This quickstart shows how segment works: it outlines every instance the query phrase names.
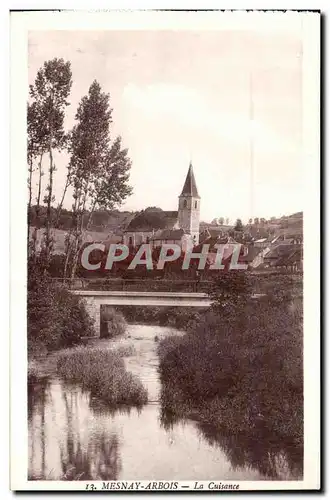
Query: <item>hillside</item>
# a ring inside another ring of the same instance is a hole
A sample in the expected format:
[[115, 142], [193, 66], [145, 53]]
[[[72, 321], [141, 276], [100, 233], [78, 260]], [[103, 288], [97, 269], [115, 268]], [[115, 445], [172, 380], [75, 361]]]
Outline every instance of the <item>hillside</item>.
[[[107, 231], [100, 232], [96, 231], [85, 231], [84, 234], [83, 243], [89, 242], [93, 242], [114, 243], [120, 243], [122, 238], [118, 235], [114, 234], [113, 232]], [[55, 241], [54, 246], [54, 254], [65, 254], [65, 238], [68, 233], [67, 230], [58, 229], [54, 229], [53, 232]], [[37, 251], [40, 250], [43, 237], [45, 231], [44, 227], [37, 230]], [[32, 240], [32, 236], [36, 227], [32, 227], [30, 231], [30, 240]]]
[[[93, 232], [102, 232], [100, 233], [122, 230], [126, 227], [135, 215], [135, 212], [122, 211], [116, 210], [111, 211], [99, 210], [94, 212], [89, 229]], [[46, 207], [40, 207], [40, 213], [38, 218], [36, 215], [36, 207], [32, 206], [29, 214], [30, 224], [33, 227], [38, 227], [40, 228], [45, 227], [46, 215]], [[72, 212], [68, 210], [63, 209], [57, 227], [62, 230], [66, 230], [70, 229], [72, 222]], [[57, 215], [55, 209], [52, 209], [52, 220], [56, 222]], [[84, 217], [84, 228], [86, 225], [90, 214], [87, 211]]]

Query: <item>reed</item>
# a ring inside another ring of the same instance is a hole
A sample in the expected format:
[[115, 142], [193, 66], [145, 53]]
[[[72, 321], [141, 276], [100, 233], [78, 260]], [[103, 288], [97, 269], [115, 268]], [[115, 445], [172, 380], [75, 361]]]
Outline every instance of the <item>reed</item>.
[[107, 403], [114, 405], [127, 405], [140, 406], [147, 403], [148, 397], [147, 391], [137, 377], [126, 371], [124, 361], [121, 355], [113, 351], [107, 349], [83, 347], [79, 347], [59, 353], [57, 361], [57, 374], [65, 380], [81, 385], [84, 390], [90, 391], [92, 395], [96, 396]]
[[137, 354], [136, 349], [133, 344], [128, 344], [130, 345], [123, 345], [118, 347], [115, 351], [116, 354], [121, 357], [128, 357], [133, 356]]

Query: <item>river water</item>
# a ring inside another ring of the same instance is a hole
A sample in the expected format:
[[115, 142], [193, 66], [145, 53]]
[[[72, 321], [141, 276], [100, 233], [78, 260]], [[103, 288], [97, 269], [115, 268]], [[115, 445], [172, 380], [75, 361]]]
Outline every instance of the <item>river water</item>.
[[182, 333], [173, 329], [159, 326], [129, 325], [127, 333], [122, 338], [114, 340], [99, 339], [96, 344], [106, 349], [127, 346], [133, 347], [132, 355], [125, 358], [126, 368], [137, 375], [148, 390], [149, 403], [139, 410], [134, 408], [115, 410], [90, 397], [89, 393], [83, 393], [79, 387], [67, 384], [53, 377], [41, 378], [29, 391], [29, 478], [33, 479], [130, 480], [227, 480], [298, 479], [300, 474], [289, 467], [283, 451], [264, 441], [254, 442], [234, 436], [218, 436], [213, 430], [204, 428], [198, 423], [188, 419], [168, 425], [163, 424], [159, 399], [161, 385], [158, 374], [157, 337]]

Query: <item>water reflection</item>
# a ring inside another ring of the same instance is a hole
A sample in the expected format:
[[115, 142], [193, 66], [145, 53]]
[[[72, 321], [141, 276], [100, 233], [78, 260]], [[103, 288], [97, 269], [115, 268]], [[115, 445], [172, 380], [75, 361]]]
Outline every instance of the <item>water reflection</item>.
[[36, 446], [34, 438], [35, 436], [35, 430], [32, 422], [34, 414], [37, 413], [40, 421], [40, 445], [39, 449], [40, 463], [40, 472], [43, 478], [46, 470], [46, 459], [45, 436], [46, 405], [50, 397], [49, 386], [51, 385], [48, 377], [37, 378], [37, 377], [31, 374], [28, 378], [27, 392], [28, 390], [28, 418], [32, 432], [31, 447], [30, 445], [32, 455], [36, 455]]
[[230, 461], [234, 469], [248, 467], [256, 469], [263, 475], [271, 479], [284, 480], [295, 479], [302, 476], [303, 472], [303, 451], [302, 447], [298, 447], [292, 440], [277, 439], [273, 436], [251, 435], [225, 435], [213, 426], [204, 424], [197, 424], [204, 438], [210, 443], [220, 446]]
[[78, 389], [69, 388], [57, 381], [51, 382], [47, 379], [43, 379], [28, 385], [29, 425], [29, 446], [30, 450], [29, 469], [29, 479], [66, 480], [116, 480], [119, 474], [121, 466], [119, 452], [119, 440], [111, 425], [106, 429], [95, 424], [89, 410], [90, 398], [88, 394], [84, 394]]
[[[158, 362], [154, 337], [168, 334], [168, 328], [132, 325], [128, 336], [118, 341], [119, 345], [133, 344], [136, 354], [125, 359], [126, 367], [140, 378], [148, 389], [150, 400], [156, 402], [139, 408], [122, 407], [112, 408], [74, 385], [66, 384], [55, 378], [30, 379], [28, 387], [29, 441], [29, 479], [64, 480], [164, 480], [234, 480], [297, 479], [302, 472], [302, 450], [288, 442], [279, 442], [260, 435], [257, 439], [240, 435], [226, 435], [218, 429], [184, 418], [184, 412], [178, 413], [178, 409], [171, 401], [171, 396], [161, 399], [161, 405], [157, 401], [162, 392], [157, 370]], [[102, 347], [107, 348], [103, 340]]]
[[[89, 401], [89, 407], [93, 414], [97, 417], [105, 417], [107, 416], [111, 417], [115, 417], [116, 414], [120, 414], [130, 416], [133, 410], [133, 407], [127, 405], [111, 406], [102, 401], [97, 399], [96, 397], [90, 396]], [[142, 407], [134, 406], [134, 409], [140, 414], [142, 410]]]
[[[196, 422], [196, 426], [202, 438], [211, 445], [220, 448], [225, 454], [230, 463], [233, 470], [252, 469], [257, 471], [266, 478], [276, 480], [292, 480], [301, 479], [303, 475], [303, 445], [300, 446], [292, 440], [288, 439], [280, 439], [273, 436], [258, 434], [251, 435], [241, 434], [227, 434], [222, 430], [213, 425]], [[176, 426], [180, 423], [188, 422], [190, 420], [184, 417], [184, 411], [180, 414], [177, 408], [164, 400], [160, 412], [160, 425], [170, 432]]]
[[50, 395], [49, 391], [50, 381], [49, 377], [37, 377], [34, 375], [29, 375], [28, 378], [27, 390], [28, 394], [28, 418], [31, 419], [33, 411], [40, 411], [45, 408], [45, 406]]
[[61, 448], [61, 467], [63, 480], [113, 480], [117, 479], [120, 468], [119, 451], [119, 443], [116, 435], [108, 436], [104, 433], [100, 433], [96, 438], [95, 434], [92, 439], [88, 442], [87, 449], [84, 450], [80, 442], [75, 445], [74, 441], [68, 439], [66, 451]]

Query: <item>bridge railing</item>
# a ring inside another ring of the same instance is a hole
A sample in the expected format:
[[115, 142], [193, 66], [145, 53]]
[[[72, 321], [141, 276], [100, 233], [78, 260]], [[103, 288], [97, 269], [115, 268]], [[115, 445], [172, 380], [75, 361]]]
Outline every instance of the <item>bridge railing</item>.
[[94, 290], [95, 291], [101, 290], [106, 291], [152, 291], [185, 292], [207, 292], [209, 289], [212, 282], [204, 280], [179, 280], [135, 279], [110, 279], [98, 278], [94, 279], [86, 278], [52, 278], [52, 280], [70, 289]]

